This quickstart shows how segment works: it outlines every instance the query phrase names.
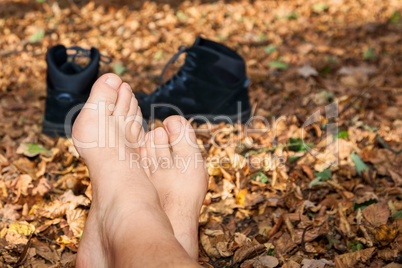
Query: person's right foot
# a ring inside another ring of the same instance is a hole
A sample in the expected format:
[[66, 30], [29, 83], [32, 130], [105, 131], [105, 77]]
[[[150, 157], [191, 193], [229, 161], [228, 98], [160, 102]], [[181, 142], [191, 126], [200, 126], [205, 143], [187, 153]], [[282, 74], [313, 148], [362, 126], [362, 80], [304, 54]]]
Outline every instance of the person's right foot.
[[146, 134], [146, 146], [141, 149], [141, 156], [146, 157], [149, 163], [149, 167], [146, 171], [148, 175], [158, 192], [163, 208], [167, 215], [172, 225], [174, 231], [174, 235], [190, 256], [197, 261], [198, 257], [198, 226], [200, 210], [207, 190], [208, 182], [208, 178], [204, 161], [198, 147], [194, 131], [188, 121], [182, 117], [178, 116], [171, 116], [163, 122], [165, 129], [160, 127]]

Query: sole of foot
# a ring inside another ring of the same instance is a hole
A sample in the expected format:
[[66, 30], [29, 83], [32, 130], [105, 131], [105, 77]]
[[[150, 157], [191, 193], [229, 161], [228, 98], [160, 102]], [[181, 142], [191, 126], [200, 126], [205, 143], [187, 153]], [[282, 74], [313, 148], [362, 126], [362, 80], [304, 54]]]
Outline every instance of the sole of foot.
[[80, 244], [76, 261], [78, 267], [141, 267], [166, 266], [174, 260], [179, 266], [196, 265], [174, 236], [173, 230], [168, 218], [160, 204], [159, 194], [143, 169], [135, 165], [130, 167], [130, 161], [126, 158], [133, 154], [140, 154], [139, 145], [143, 142], [144, 132], [141, 124], [142, 118], [138, 104], [128, 84], [122, 82], [120, 78], [113, 74], [105, 74], [95, 82], [88, 100], [75, 122], [72, 135], [73, 141], [79, 153], [87, 164], [92, 184], [92, 203]]
[[208, 182], [208, 178], [204, 160], [198, 148], [195, 134], [193, 129], [185, 118], [178, 116], [171, 116], [163, 121], [164, 128], [160, 127], [147, 133], [145, 139], [145, 146], [141, 148], [141, 156], [147, 159], [148, 165], [146, 172], [158, 192], [161, 204], [171, 223], [174, 231], [175, 236], [190, 256], [194, 259], [198, 259], [198, 226], [200, 210], [207, 190]]

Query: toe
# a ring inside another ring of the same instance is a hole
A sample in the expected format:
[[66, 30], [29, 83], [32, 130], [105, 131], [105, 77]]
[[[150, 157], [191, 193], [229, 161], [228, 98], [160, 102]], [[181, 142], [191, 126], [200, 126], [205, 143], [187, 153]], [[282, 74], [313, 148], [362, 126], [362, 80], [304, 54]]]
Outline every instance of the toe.
[[194, 130], [191, 126], [186, 119], [180, 116], [175, 115], [171, 116], [164, 120], [163, 124], [168, 133], [169, 142], [172, 147], [174, 154], [181, 156], [187, 156], [199, 152], [195, 134]]
[[131, 107], [131, 101], [133, 96], [132, 93], [131, 87], [126, 83], [122, 83], [119, 88], [117, 94], [117, 99], [115, 107], [113, 113], [113, 115], [119, 115], [126, 116], [128, 113]]
[[147, 150], [145, 146], [141, 147], [140, 148], [140, 152], [141, 162], [140, 160], [141, 166], [144, 170], [148, 177], [150, 176], [149, 166], [147, 162]]
[[134, 93], [131, 93], [130, 106], [129, 110], [127, 115], [130, 116], [136, 115], [138, 112], [138, 101], [135, 96]]
[[168, 136], [164, 128], [160, 127], [159, 127], [154, 130], [154, 135], [156, 156], [158, 160], [165, 161], [169, 161], [170, 163], [171, 156]]
[[93, 86], [89, 97], [87, 102], [83, 108], [89, 108], [94, 111], [94, 107], [85, 107], [90, 106], [94, 104], [100, 105], [104, 105], [106, 107], [97, 107], [100, 113], [112, 114], [117, 98], [117, 92], [122, 82], [119, 76], [110, 73], [102, 76], [95, 82]]
[[154, 131], [149, 131], [145, 136], [145, 143], [147, 159], [149, 167], [150, 172], [153, 173], [157, 165], [156, 153], [154, 141]]

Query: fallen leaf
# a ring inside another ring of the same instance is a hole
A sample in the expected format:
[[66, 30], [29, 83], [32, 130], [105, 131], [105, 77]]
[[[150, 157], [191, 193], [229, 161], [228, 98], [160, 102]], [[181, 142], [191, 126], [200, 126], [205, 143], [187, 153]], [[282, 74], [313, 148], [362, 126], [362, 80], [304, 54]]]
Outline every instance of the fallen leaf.
[[38, 194], [41, 196], [43, 196], [53, 190], [53, 184], [50, 183], [47, 179], [44, 178], [40, 179], [38, 185], [32, 189], [32, 195], [36, 195]]
[[377, 71], [377, 69], [373, 66], [360, 66], [358, 67], [342, 67], [342, 68], [338, 70], [338, 74], [343, 75], [351, 75], [355, 73], [356, 72], [358, 72], [362, 74], [369, 75]]
[[76, 206], [80, 205], [84, 206], [88, 206], [90, 204], [90, 200], [84, 196], [83, 195], [75, 196], [72, 190], [68, 190], [61, 196], [60, 197], [60, 201], [64, 203], [72, 203]]
[[398, 233], [398, 229], [394, 226], [391, 228], [384, 224], [374, 229], [375, 233], [374, 235], [376, 240], [380, 243], [381, 246], [386, 246], [388, 245], [397, 237]]
[[277, 266], [279, 263], [278, 259], [276, 257], [265, 255], [261, 256], [260, 256], [256, 259], [265, 267], [272, 268]]
[[53, 250], [48, 244], [41, 242], [36, 239], [33, 239], [32, 246], [33, 247], [36, 249], [36, 253], [43, 258], [50, 262], [54, 264], [58, 262], [60, 258], [56, 251]]
[[19, 154], [23, 154], [26, 156], [30, 157], [34, 157], [40, 154], [45, 155], [43, 156], [49, 157], [52, 155], [52, 151], [46, 149], [42, 146], [37, 144], [27, 143], [22, 143], [17, 149], [17, 153]]
[[75, 237], [79, 238], [81, 235], [83, 231], [88, 211], [86, 210], [80, 209], [79, 208], [69, 211], [67, 211], [66, 215], [68, 224], [70, 229], [73, 233]]
[[13, 202], [17, 202], [19, 199], [21, 195], [26, 196], [28, 195], [28, 188], [30, 188], [33, 186], [32, 183], [32, 177], [27, 174], [22, 174], [13, 180], [11, 184], [11, 187], [16, 189], [17, 190], [16, 193], [15, 201]]
[[297, 71], [299, 74], [305, 78], [309, 78], [311, 76], [316, 76], [318, 75], [318, 71], [314, 68], [309, 65], [303, 65], [303, 67], [298, 68]]
[[325, 266], [330, 267], [335, 267], [335, 263], [332, 261], [331, 261], [324, 259], [315, 260], [313, 259], [304, 259], [302, 262], [302, 268], [324, 268]]
[[352, 268], [357, 266], [354, 266], [358, 263], [360, 264], [365, 263], [369, 260], [370, 260], [374, 253], [376, 249], [377, 248], [367, 248], [369, 249], [365, 249], [357, 251], [352, 253], [348, 253], [336, 256], [335, 259], [335, 263], [339, 262], [343, 264], [343, 267], [348, 268]]
[[120, 76], [127, 71], [127, 68], [123, 65], [120, 63], [115, 63], [113, 66], [113, 72], [118, 75]]
[[32, 234], [35, 230], [35, 226], [26, 222], [14, 222], [9, 225], [9, 231], [13, 231], [23, 235], [28, 236]]
[[381, 225], [386, 224], [390, 216], [390, 212], [387, 203], [375, 203], [377, 204], [372, 204], [365, 208], [362, 212], [364, 217], [373, 227], [377, 227]]
[[0, 208], [0, 217], [6, 219], [13, 221], [17, 220], [22, 216], [16, 211], [22, 209], [22, 207], [21, 205], [7, 204], [3, 207], [5, 208]]
[[236, 251], [233, 257], [233, 262], [234, 264], [239, 263], [247, 259], [249, 259], [253, 257], [265, 249], [265, 246], [260, 244], [256, 245], [250, 243], [250, 244], [247, 245], [242, 247]]

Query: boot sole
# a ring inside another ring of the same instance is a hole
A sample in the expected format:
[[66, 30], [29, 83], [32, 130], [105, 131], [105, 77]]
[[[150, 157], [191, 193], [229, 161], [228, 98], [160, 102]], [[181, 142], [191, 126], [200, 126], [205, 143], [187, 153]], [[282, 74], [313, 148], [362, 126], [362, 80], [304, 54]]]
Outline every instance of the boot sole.
[[62, 137], [71, 136], [71, 130], [67, 134], [66, 136], [65, 126], [64, 124], [56, 123], [51, 122], [44, 119], [43, 122], [42, 133], [43, 133], [51, 137]]

